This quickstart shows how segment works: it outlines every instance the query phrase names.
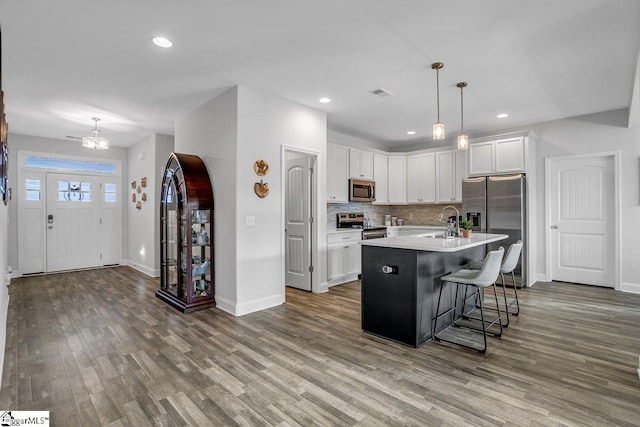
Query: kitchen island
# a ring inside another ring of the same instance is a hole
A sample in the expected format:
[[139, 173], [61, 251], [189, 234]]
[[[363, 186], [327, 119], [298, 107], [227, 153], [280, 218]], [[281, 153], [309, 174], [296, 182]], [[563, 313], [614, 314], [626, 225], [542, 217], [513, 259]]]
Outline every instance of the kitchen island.
[[[466, 266], [469, 262], [482, 259], [486, 253], [486, 244], [506, 239], [508, 235], [475, 233], [469, 238], [444, 239], [441, 233], [426, 233], [428, 234], [395, 237], [362, 241], [362, 279], [361, 292], [362, 328], [365, 332], [418, 348], [432, 337], [432, 321], [435, 317], [441, 277]], [[451, 307], [453, 298], [451, 292], [444, 292], [441, 304], [441, 312]], [[438, 322], [439, 329], [443, 329], [448, 325], [444, 317]]]

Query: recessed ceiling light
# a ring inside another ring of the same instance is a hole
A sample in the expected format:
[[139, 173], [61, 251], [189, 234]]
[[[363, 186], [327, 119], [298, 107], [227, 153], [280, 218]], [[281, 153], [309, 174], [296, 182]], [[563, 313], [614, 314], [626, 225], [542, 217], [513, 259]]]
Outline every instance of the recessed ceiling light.
[[172, 47], [173, 43], [168, 39], [164, 37], [158, 36], [152, 38], [152, 42], [157, 46], [161, 47], [166, 48]]
[[410, 130], [412, 131], [407, 131], [407, 134], [410, 135], [415, 135], [416, 133], [416, 131]]
[[496, 116], [498, 117], [496, 118], [501, 119], [509, 117], [509, 114], [505, 113], [501, 113]]
[[324, 97], [317, 100], [321, 103], [330, 103], [331, 101], [331, 99], [327, 97]]

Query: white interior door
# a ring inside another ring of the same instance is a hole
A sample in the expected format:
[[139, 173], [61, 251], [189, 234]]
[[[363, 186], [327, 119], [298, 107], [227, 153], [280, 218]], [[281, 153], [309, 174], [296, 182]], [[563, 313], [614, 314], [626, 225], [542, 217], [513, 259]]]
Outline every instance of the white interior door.
[[570, 159], [551, 159], [549, 163], [550, 191], [550, 216], [551, 280], [615, 287], [615, 252], [614, 183], [614, 162], [611, 156]]
[[48, 272], [101, 266], [101, 219], [100, 215], [101, 205], [100, 177], [69, 174], [47, 173], [47, 205], [46, 224], [47, 268]]
[[312, 271], [311, 256], [312, 240], [310, 215], [311, 211], [311, 169], [309, 164], [313, 159], [308, 156], [293, 158], [287, 158], [286, 164], [285, 199], [285, 258], [285, 280], [286, 286], [293, 287], [311, 292]]

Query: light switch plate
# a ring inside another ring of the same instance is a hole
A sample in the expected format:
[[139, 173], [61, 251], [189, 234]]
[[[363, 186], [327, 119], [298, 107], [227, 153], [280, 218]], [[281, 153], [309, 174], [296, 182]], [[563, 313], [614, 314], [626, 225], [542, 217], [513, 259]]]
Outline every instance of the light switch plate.
[[255, 216], [251, 215], [247, 215], [246, 218], [246, 226], [249, 227], [255, 227], [256, 223], [255, 218]]

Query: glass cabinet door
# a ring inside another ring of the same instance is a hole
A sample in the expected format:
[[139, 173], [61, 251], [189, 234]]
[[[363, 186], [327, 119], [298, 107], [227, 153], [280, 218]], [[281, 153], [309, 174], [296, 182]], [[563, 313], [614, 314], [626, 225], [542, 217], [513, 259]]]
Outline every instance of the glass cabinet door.
[[175, 194], [175, 188], [171, 182], [167, 191], [167, 197], [163, 204], [164, 250], [165, 255], [163, 268], [165, 268], [165, 280], [162, 285], [165, 290], [177, 296], [179, 287], [178, 284], [179, 277], [178, 270], [179, 261], [178, 257], [180, 246], [178, 231], [179, 208], [174, 196]]
[[211, 284], [211, 265], [210, 242], [211, 231], [210, 226], [210, 210], [194, 210], [191, 214], [191, 225], [192, 269], [192, 299], [207, 297], [211, 297], [212, 293]]

